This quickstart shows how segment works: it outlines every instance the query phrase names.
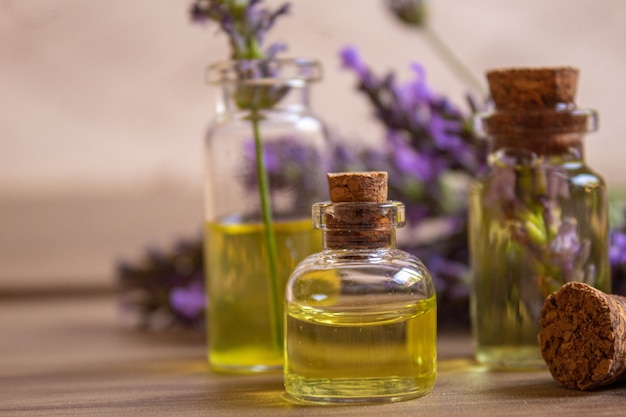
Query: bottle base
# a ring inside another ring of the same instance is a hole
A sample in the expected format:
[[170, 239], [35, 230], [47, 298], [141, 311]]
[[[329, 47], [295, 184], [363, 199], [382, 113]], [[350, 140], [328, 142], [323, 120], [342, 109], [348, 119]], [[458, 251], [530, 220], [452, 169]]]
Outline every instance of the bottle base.
[[498, 370], [545, 370], [547, 366], [541, 354], [539, 347], [535, 345], [519, 346], [512, 346], [485, 346], [477, 348], [475, 356], [477, 361], [482, 365], [486, 366], [491, 369]]
[[282, 358], [270, 352], [266, 352], [253, 349], [237, 349], [230, 351], [226, 354], [209, 353], [208, 358], [209, 367], [214, 372], [220, 373], [239, 374], [279, 373], [283, 373], [283, 363]]
[[224, 365], [209, 363], [211, 371], [218, 373], [239, 374], [250, 374], [273, 373], [280, 373], [284, 370], [282, 366], [262, 365], [251, 365], [253, 366], [245, 365], [240, 366], [236, 365]]
[[319, 379], [303, 378], [295, 376], [285, 376], [285, 387], [288, 398], [297, 402], [314, 403], [362, 403], [397, 402], [420, 397], [429, 393], [434, 384], [434, 377], [428, 380], [409, 378], [371, 378]]

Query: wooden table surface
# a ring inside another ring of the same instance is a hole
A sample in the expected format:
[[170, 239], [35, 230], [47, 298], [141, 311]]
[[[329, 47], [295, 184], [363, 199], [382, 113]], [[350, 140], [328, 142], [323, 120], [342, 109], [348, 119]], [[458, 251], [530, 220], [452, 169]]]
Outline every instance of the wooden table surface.
[[69, 297], [6, 297], [0, 300], [0, 416], [274, 416], [450, 416], [611, 416], [626, 415], [626, 384], [595, 392], [579, 392], [562, 388], [554, 382], [547, 371], [523, 372], [490, 372], [476, 365], [471, 358], [471, 339], [467, 333], [442, 333], [439, 338], [438, 380], [433, 391], [424, 397], [400, 403], [353, 406], [309, 406], [290, 403], [284, 398], [281, 375], [228, 376], [209, 373], [205, 359], [204, 342], [201, 336], [182, 332], [146, 333], [122, 327], [113, 295], [83, 296]]

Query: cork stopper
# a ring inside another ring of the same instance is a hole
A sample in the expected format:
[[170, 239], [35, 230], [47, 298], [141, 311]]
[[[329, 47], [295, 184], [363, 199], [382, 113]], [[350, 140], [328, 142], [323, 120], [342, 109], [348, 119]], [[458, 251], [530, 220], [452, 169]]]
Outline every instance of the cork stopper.
[[381, 171], [372, 171], [374, 172], [330, 173], [327, 174], [328, 184], [331, 201], [335, 203], [342, 202], [383, 202], [387, 201], [388, 188], [387, 184], [388, 178], [387, 172]]
[[319, 203], [313, 205], [313, 217], [314, 227], [324, 230], [323, 238], [325, 247], [335, 249], [366, 249], [395, 246], [395, 228], [404, 226], [405, 222], [404, 205], [399, 202], [387, 200], [388, 188], [387, 182], [388, 176], [387, 172], [379, 171], [371, 172], [337, 173], [327, 174], [331, 202]]
[[489, 70], [486, 74], [492, 99], [495, 106], [494, 111], [482, 114], [476, 120], [476, 130], [493, 138], [492, 145], [493, 150], [510, 147], [527, 149], [538, 154], [562, 154], [566, 153], [579, 154], [581, 149], [582, 133], [595, 130], [597, 126], [597, 115], [594, 111], [578, 109], [575, 102], [579, 73], [578, 69], [566, 66], [550, 68], [517, 68]]
[[486, 72], [492, 98], [498, 110], [513, 110], [554, 109], [560, 106], [571, 108], [575, 107], [575, 100], [579, 71], [572, 67], [557, 67], [553, 68], [529, 68], [497, 69]]

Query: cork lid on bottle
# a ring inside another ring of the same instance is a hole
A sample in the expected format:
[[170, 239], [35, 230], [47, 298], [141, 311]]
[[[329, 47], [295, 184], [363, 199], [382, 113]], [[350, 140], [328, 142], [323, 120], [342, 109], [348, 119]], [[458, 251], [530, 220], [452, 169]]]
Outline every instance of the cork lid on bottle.
[[383, 202], [387, 200], [388, 188], [388, 172], [380, 171], [372, 172], [336, 173], [328, 173], [327, 175], [330, 197], [332, 202]]
[[557, 67], [555, 68], [540, 68], [532, 69], [528, 68], [498, 69], [487, 71], [487, 77], [492, 98], [497, 110], [524, 110], [543, 109], [553, 110], [559, 108], [575, 108], [575, 100], [579, 71], [572, 67]]
[[388, 173], [381, 171], [368, 172], [332, 173], [327, 174], [331, 202], [313, 204], [313, 222], [315, 227], [323, 230], [325, 243], [327, 247], [338, 249], [352, 249], [373, 248], [395, 244], [395, 228], [405, 226], [405, 216], [404, 205], [400, 202], [388, 200]]
[[563, 67], [493, 69], [486, 74], [494, 107], [493, 111], [480, 115], [477, 119], [477, 130], [491, 136], [522, 136], [530, 133], [553, 134], [589, 132], [596, 129], [597, 117], [595, 111], [578, 109], [575, 102], [579, 75], [578, 69], [567, 66]]

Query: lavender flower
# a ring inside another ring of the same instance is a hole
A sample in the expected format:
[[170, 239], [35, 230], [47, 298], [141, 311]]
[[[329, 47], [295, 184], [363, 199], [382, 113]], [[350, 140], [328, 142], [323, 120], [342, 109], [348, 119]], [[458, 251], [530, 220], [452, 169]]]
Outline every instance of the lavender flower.
[[485, 95], [484, 88], [481, 83], [457, 56], [453, 51], [429, 24], [428, 25], [426, 2], [425, 0], [384, 0], [387, 6], [387, 8], [396, 19], [408, 27], [418, 29], [420, 33], [445, 62], [450, 69], [467, 85], [483, 95]]
[[612, 230], [610, 238], [610, 253], [609, 251], [611, 266], [614, 268], [619, 268], [626, 265], [626, 235], [623, 231], [617, 230]]
[[374, 115], [387, 129], [385, 144], [389, 167], [381, 167], [390, 170], [390, 188], [406, 189], [407, 181], [413, 183], [414, 196], [411, 200], [418, 200], [430, 208], [426, 216], [446, 214], [449, 209], [445, 205], [444, 195], [446, 191], [445, 174], [453, 173], [468, 177], [474, 176], [481, 172], [486, 165], [486, 142], [477, 138], [473, 133], [466, 117], [444, 97], [437, 94], [427, 85], [424, 68], [416, 63], [411, 66], [415, 77], [407, 83], [398, 83], [392, 72], [378, 78], [364, 63], [355, 47], [345, 47], [340, 54], [344, 67], [353, 71], [358, 76], [358, 90], [366, 96], [374, 109]]
[[[298, 206], [292, 207], [282, 207], [283, 211], [304, 212], [311, 210], [307, 202], [310, 198], [303, 198], [324, 187], [315, 182], [319, 180], [318, 170], [326, 164], [318, 150], [310, 146], [304, 145], [298, 138], [288, 135], [275, 137], [266, 137], [263, 146], [263, 159], [268, 176], [271, 194], [275, 196], [280, 193], [293, 194], [297, 195], [288, 199]], [[246, 144], [244, 150], [245, 169], [242, 175], [242, 181], [250, 191], [258, 191], [257, 171], [254, 140], [250, 139]], [[306, 207], [300, 206], [307, 203]], [[272, 200], [280, 200], [278, 197]]]
[[206, 296], [202, 282], [200, 279], [195, 279], [190, 284], [185, 287], [177, 287], [172, 289], [170, 293], [170, 304], [173, 310], [187, 319], [195, 320], [203, 315], [206, 307]]
[[426, 19], [426, 9], [424, 0], [386, 0], [388, 8], [400, 21], [408, 25], [420, 27], [424, 26]]
[[[407, 224], [411, 237], [409, 241], [400, 241], [398, 246], [422, 259], [433, 275], [441, 303], [440, 318], [442, 323], [468, 324], [468, 263], [465, 190], [464, 184], [486, 168], [487, 143], [478, 138], [471, 129], [471, 115], [466, 115], [448, 100], [435, 92], [427, 82], [425, 69], [418, 62], [411, 65], [413, 78], [406, 82], [399, 82], [392, 72], [378, 77], [364, 62], [355, 47], [346, 47], [339, 53], [343, 67], [354, 72], [358, 80], [358, 91], [366, 96], [373, 108], [374, 115], [386, 129], [383, 147], [353, 151], [341, 144], [335, 144], [336, 170], [386, 170], [389, 174], [389, 198], [403, 201], [406, 206]], [[437, 236], [425, 236], [423, 230], [436, 223]], [[470, 109], [479, 109], [474, 103], [470, 103]]]
[[188, 327], [203, 328], [204, 322], [205, 296], [203, 292], [203, 245], [200, 237], [178, 242], [174, 247], [165, 250], [152, 248], [148, 250], [142, 259], [134, 262], [121, 261], [117, 267], [118, 285], [121, 292], [120, 305], [124, 318], [136, 327], [155, 330], [170, 327]]
[[514, 241], [524, 252], [528, 258], [528, 263], [537, 273], [536, 279], [545, 297], [567, 282], [577, 281], [594, 285], [597, 279], [595, 268], [586, 265], [590, 255], [591, 241], [579, 237], [577, 218], [563, 213], [561, 205], [570, 195], [568, 180], [562, 167], [551, 164], [544, 159], [530, 152], [523, 151], [509, 152], [501, 150], [494, 154], [492, 172], [489, 178], [488, 192], [482, 197], [483, 204], [504, 230], [509, 230]]
[[239, 109], [248, 111], [245, 119], [249, 120], [253, 135], [255, 168], [261, 218], [263, 223], [263, 231], [267, 268], [267, 274], [270, 284], [270, 319], [272, 323], [272, 334], [277, 347], [282, 345], [282, 326], [281, 309], [283, 296], [278, 274], [278, 249], [273, 225], [274, 221], [274, 210], [271, 196], [270, 181], [264, 153], [264, 141], [261, 130], [261, 120], [266, 117], [263, 112], [274, 107], [289, 91], [288, 83], [268, 82], [264, 79], [275, 79], [279, 77], [283, 61], [274, 59], [276, 54], [286, 49], [285, 44], [275, 44], [263, 51], [264, 41], [267, 33], [273, 26], [277, 18], [288, 13], [290, 4], [284, 4], [274, 11], [261, 7], [262, 0], [196, 0], [191, 10], [192, 20], [199, 20], [204, 16], [219, 23], [221, 30], [228, 35], [231, 47], [231, 62], [218, 64], [215, 68], [220, 75], [220, 82], [227, 78], [235, 84], [232, 97]]
[[[439, 233], [435, 238], [422, 236], [418, 230], [408, 241], [400, 241], [399, 246], [421, 258], [433, 273], [438, 293], [440, 324], [468, 324], [468, 251], [464, 181], [454, 187], [456, 181], [480, 175], [485, 166], [486, 143], [476, 137], [469, 122], [470, 118], [428, 85], [424, 68], [418, 64], [412, 64], [414, 79], [400, 84], [392, 73], [378, 77], [364, 62], [356, 49], [352, 47], [341, 50], [342, 65], [356, 74], [359, 90], [371, 103], [375, 116], [386, 129], [383, 146], [359, 149], [337, 142], [333, 145], [334, 165], [331, 169], [344, 171], [385, 170], [389, 172], [390, 198], [405, 201], [409, 229], [419, 229], [422, 224], [436, 223]], [[159, 328], [169, 325], [204, 329], [202, 312], [206, 307], [202, 294], [203, 274], [202, 239], [198, 237], [166, 250], [150, 250], [140, 261], [119, 263], [118, 274], [124, 310], [134, 312], [137, 325], [147, 328]], [[589, 243], [577, 236], [574, 218], [560, 215], [556, 201], [567, 196], [568, 188], [559, 172], [541, 165], [523, 178], [516, 175], [514, 160], [505, 159], [493, 180], [497, 183], [496, 192], [485, 199], [485, 204], [498, 204], [511, 216], [520, 216], [524, 221], [517, 231], [519, 239], [524, 242], [530, 253], [551, 253], [549, 267], [566, 275], [592, 277], [594, 272], [580, 269], [589, 252]], [[191, 20], [200, 23], [216, 22], [228, 36], [232, 49], [231, 57], [239, 61], [238, 75], [244, 78], [257, 78], [276, 74], [268, 62], [286, 48], [284, 44], [274, 43], [265, 48], [264, 44], [268, 31], [279, 17], [288, 13], [290, 5], [284, 5], [273, 11], [261, 8], [262, 0], [195, 0], [190, 11]], [[294, 178], [289, 163], [306, 164], [311, 158], [306, 149], [297, 149], [286, 137], [270, 139], [263, 143], [263, 160], [273, 193], [295, 188], [306, 189], [306, 175]], [[482, 92], [481, 87], [426, 24], [425, 2], [421, 0], [386, 0], [389, 9], [403, 22], [418, 28], [467, 83]], [[622, 228], [613, 230], [610, 236], [610, 254], [614, 292], [626, 296], [626, 222]], [[271, 106], [280, 98], [280, 93], [268, 94], [255, 104], [252, 97], [260, 97], [249, 90], [240, 92], [239, 105], [243, 108]], [[253, 190], [255, 186], [254, 148], [252, 143], [244, 150], [250, 169], [241, 177]], [[515, 193], [521, 182], [536, 194], [537, 207], [529, 210]], [[468, 96], [470, 114], [482, 111], [480, 104]], [[452, 173], [455, 181], [448, 180]]]
[[621, 221], [622, 224], [619, 225], [610, 232], [609, 251], [609, 257], [611, 266], [612, 278], [612, 284], [613, 292], [626, 297], [626, 208], [624, 210]]
[[237, 60], [243, 59], [247, 60], [256, 59], [272, 59], [279, 52], [285, 49], [285, 44], [273, 44], [263, 51], [264, 42], [267, 33], [273, 26], [278, 18], [289, 13], [290, 5], [286, 3], [273, 10], [261, 7], [262, 0], [195, 0], [190, 9], [190, 17], [193, 22], [204, 23], [211, 21], [217, 22], [224, 33], [228, 35], [231, 48], [231, 58]]

